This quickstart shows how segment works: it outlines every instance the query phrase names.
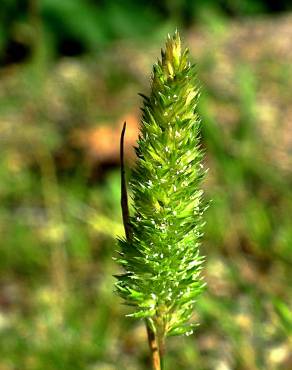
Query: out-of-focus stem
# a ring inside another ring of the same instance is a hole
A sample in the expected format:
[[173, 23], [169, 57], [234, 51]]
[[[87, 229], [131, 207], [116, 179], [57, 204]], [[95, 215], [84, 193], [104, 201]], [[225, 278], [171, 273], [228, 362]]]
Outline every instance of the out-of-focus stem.
[[51, 264], [52, 282], [58, 298], [60, 317], [62, 315], [64, 304], [68, 290], [67, 275], [66, 270], [67, 260], [65, 250], [65, 238], [63, 226], [63, 220], [60, 201], [58, 185], [54, 162], [52, 157], [48, 150], [43, 148], [38, 151], [37, 156], [41, 173], [44, 202], [48, 218], [48, 223], [50, 232], [55, 229], [56, 233], [56, 237], [51, 239]]
[[29, 0], [28, 4], [29, 16], [30, 26], [31, 24], [33, 32], [32, 49], [32, 55], [33, 59], [35, 59], [39, 51], [42, 40], [42, 28], [39, 5], [39, 0]]

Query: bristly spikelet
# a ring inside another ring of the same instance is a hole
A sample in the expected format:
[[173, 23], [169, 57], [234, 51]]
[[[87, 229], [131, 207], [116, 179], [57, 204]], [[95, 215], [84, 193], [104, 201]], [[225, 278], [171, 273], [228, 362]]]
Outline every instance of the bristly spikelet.
[[200, 276], [203, 259], [199, 254], [199, 246], [202, 233], [202, 215], [204, 208], [200, 186], [204, 173], [199, 139], [200, 121], [196, 111], [198, 89], [193, 65], [189, 61], [187, 48], [182, 52], [180, 38], [177, 31], [174, 36], [167, 39], [165, 51], [162, 51], [162, 58], [154, 65], [153, 70], [150, 97], [144, 97], [143, 113], [137, 150], [138, 159], [130, 183], [133, 195], [134, 215], [130, 218], [131, 238], [120, 240], [121, 251], [119, 261], [126, 271], [118, 277], [117, 290], [127, 303], [136, 307], [133, 317], [146, 318], [153, 331], [163, 336], [190, 333], [192, 325], [188, 323], [194, 307], [195, 300], [204, 285]]

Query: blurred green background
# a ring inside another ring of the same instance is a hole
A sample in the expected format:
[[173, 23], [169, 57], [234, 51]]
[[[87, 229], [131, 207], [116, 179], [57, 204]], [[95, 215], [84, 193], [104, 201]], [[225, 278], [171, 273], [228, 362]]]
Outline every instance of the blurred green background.
[[129, 168], [134, 164], [133, 146], [137, 137], [141, 100], [136, 93], [149, 91], [149, 74], [167, 34], [178, 28], [196, 63], [201, 87], [200, 112], [202, 119], [202, 140], [209, 172], [204, 184], [206, 197], [213, 200], [206, 214], [205, 236], [201, 251], [207, 256], [204, 272], [208, 288], [198, 302], [193, 320], [201, 323], [193, 336], [169, 339], [166, 369], [197, 370], [287, 370], [292, 369], [292, 121], [292, 7], [290, 1], [238, 0], [177, 0], [163, 1], [106, 0], [2, 0], [0, 7], [0, 118], [0, 370], [145, 370], [150, 368], [144, 323], [125, 317], [130, 311], [113, 292], [114, 274], [119, 271], [112, 258], [117, 248], [115, 237], [123, 234], [120, 209], [119, 136], [122, 123], [126, 119], [128, 123], [126, 155]]

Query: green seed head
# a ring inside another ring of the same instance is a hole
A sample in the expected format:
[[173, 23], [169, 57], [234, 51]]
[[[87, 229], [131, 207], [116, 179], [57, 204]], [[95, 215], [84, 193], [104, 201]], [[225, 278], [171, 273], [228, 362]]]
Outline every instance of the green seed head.
[[204, 208], [200, 186], [204, 171], [202, 164], [202, 152], [200, 148], [200, 122], [196, 110], [198, 91], [194, 68], [188, 58], [188, 49], [182, 50], [180, 38], [177, 32], [172, 37], [168, 37], [161, 59], [153, 67], [150, 97], [144, 97], [143, 112], [137, 149], [137, 162], [132, 174], [130, 185], [133, 196], [134, 214], [130, 217], [131, 237], [119, 241], [121, 249], [119, 262], [126, 271], [118, 277], [117, 290], [127, 303], [135, 307], [135, 311], [131, 316], [147, 319], [153, 330], [164, 335], [189, 334], [192, 326], [189, 322], [197, 297], [204, 285], [200, 276], [203, 259], [199, 254], [199, 248], [203, 225], [202, 216]]

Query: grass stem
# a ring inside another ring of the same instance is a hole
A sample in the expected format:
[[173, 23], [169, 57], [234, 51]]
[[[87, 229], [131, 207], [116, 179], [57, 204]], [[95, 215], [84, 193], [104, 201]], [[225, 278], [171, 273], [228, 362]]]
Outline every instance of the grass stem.
[[148, 338], [148, 342], [150, 350], [151, 356], [152, 369], [155, 370], [163, 370], [162, 361], [163, 354], [160, 350], [159, 345], [159, 340], [150, 326], [148, 322], [146, 322], [146, 326]]

